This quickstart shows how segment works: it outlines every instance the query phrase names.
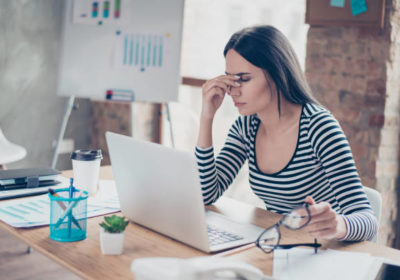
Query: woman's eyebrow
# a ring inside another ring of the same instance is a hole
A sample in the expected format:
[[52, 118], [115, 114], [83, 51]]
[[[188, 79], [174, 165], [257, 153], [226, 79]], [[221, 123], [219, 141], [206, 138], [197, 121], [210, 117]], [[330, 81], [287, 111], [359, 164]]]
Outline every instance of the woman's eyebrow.
[[227, 75], [234, 75], [241, 76], [251, 74], [247, 72], [241, 72], [232, 74], [227, 72], [224, 73]]

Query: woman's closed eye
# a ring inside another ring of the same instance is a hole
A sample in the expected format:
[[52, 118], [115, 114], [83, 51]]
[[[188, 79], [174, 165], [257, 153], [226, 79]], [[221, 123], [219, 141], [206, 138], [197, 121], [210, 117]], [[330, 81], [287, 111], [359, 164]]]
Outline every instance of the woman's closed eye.
[[251, 78], [249, 77], [240, 77], [239, 82], [246, 82], [251, 80]]

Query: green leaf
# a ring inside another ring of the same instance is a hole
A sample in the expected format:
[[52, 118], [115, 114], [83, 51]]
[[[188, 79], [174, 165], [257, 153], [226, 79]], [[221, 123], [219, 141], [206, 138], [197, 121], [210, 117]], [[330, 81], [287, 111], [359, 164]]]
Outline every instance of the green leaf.
[[104, 222], [100, 223], [99, 225], [104, 228], [105, 231], [111, 233], [119, 233], [124, 231], [129, 222], [125, 217], [121, 217], [116, 215], [114, 215], [110, 216], [104, 217]]

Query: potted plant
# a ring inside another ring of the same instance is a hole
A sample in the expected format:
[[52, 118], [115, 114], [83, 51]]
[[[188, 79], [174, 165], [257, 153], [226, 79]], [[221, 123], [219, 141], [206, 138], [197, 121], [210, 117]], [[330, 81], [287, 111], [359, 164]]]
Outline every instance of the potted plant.
[[129, 222], [125, 217], [121, 217], [116, 215], [111, 215], [113, 216], [104, 217], [104, 221], [100, 224], [101, 228], [100, 233], [100, 240], [101, 250], [103, 254], [108, 255], [118, 255], [122, 253], [123, 249], [124, 235], [124, 231]]

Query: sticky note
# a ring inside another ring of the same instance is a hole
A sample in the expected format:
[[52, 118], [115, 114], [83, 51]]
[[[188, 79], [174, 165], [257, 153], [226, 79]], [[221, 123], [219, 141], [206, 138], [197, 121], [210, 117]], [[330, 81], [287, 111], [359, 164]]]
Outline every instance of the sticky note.
[[367, 11], [367, 7], [366, 2], [365, 0], [351, 0], [351, 7], [353, 16], [354, 16], [358, 15]]
[[345, 0], [330, 0], [330, 5], [334, 7], [344, 7], [345, 3]]

